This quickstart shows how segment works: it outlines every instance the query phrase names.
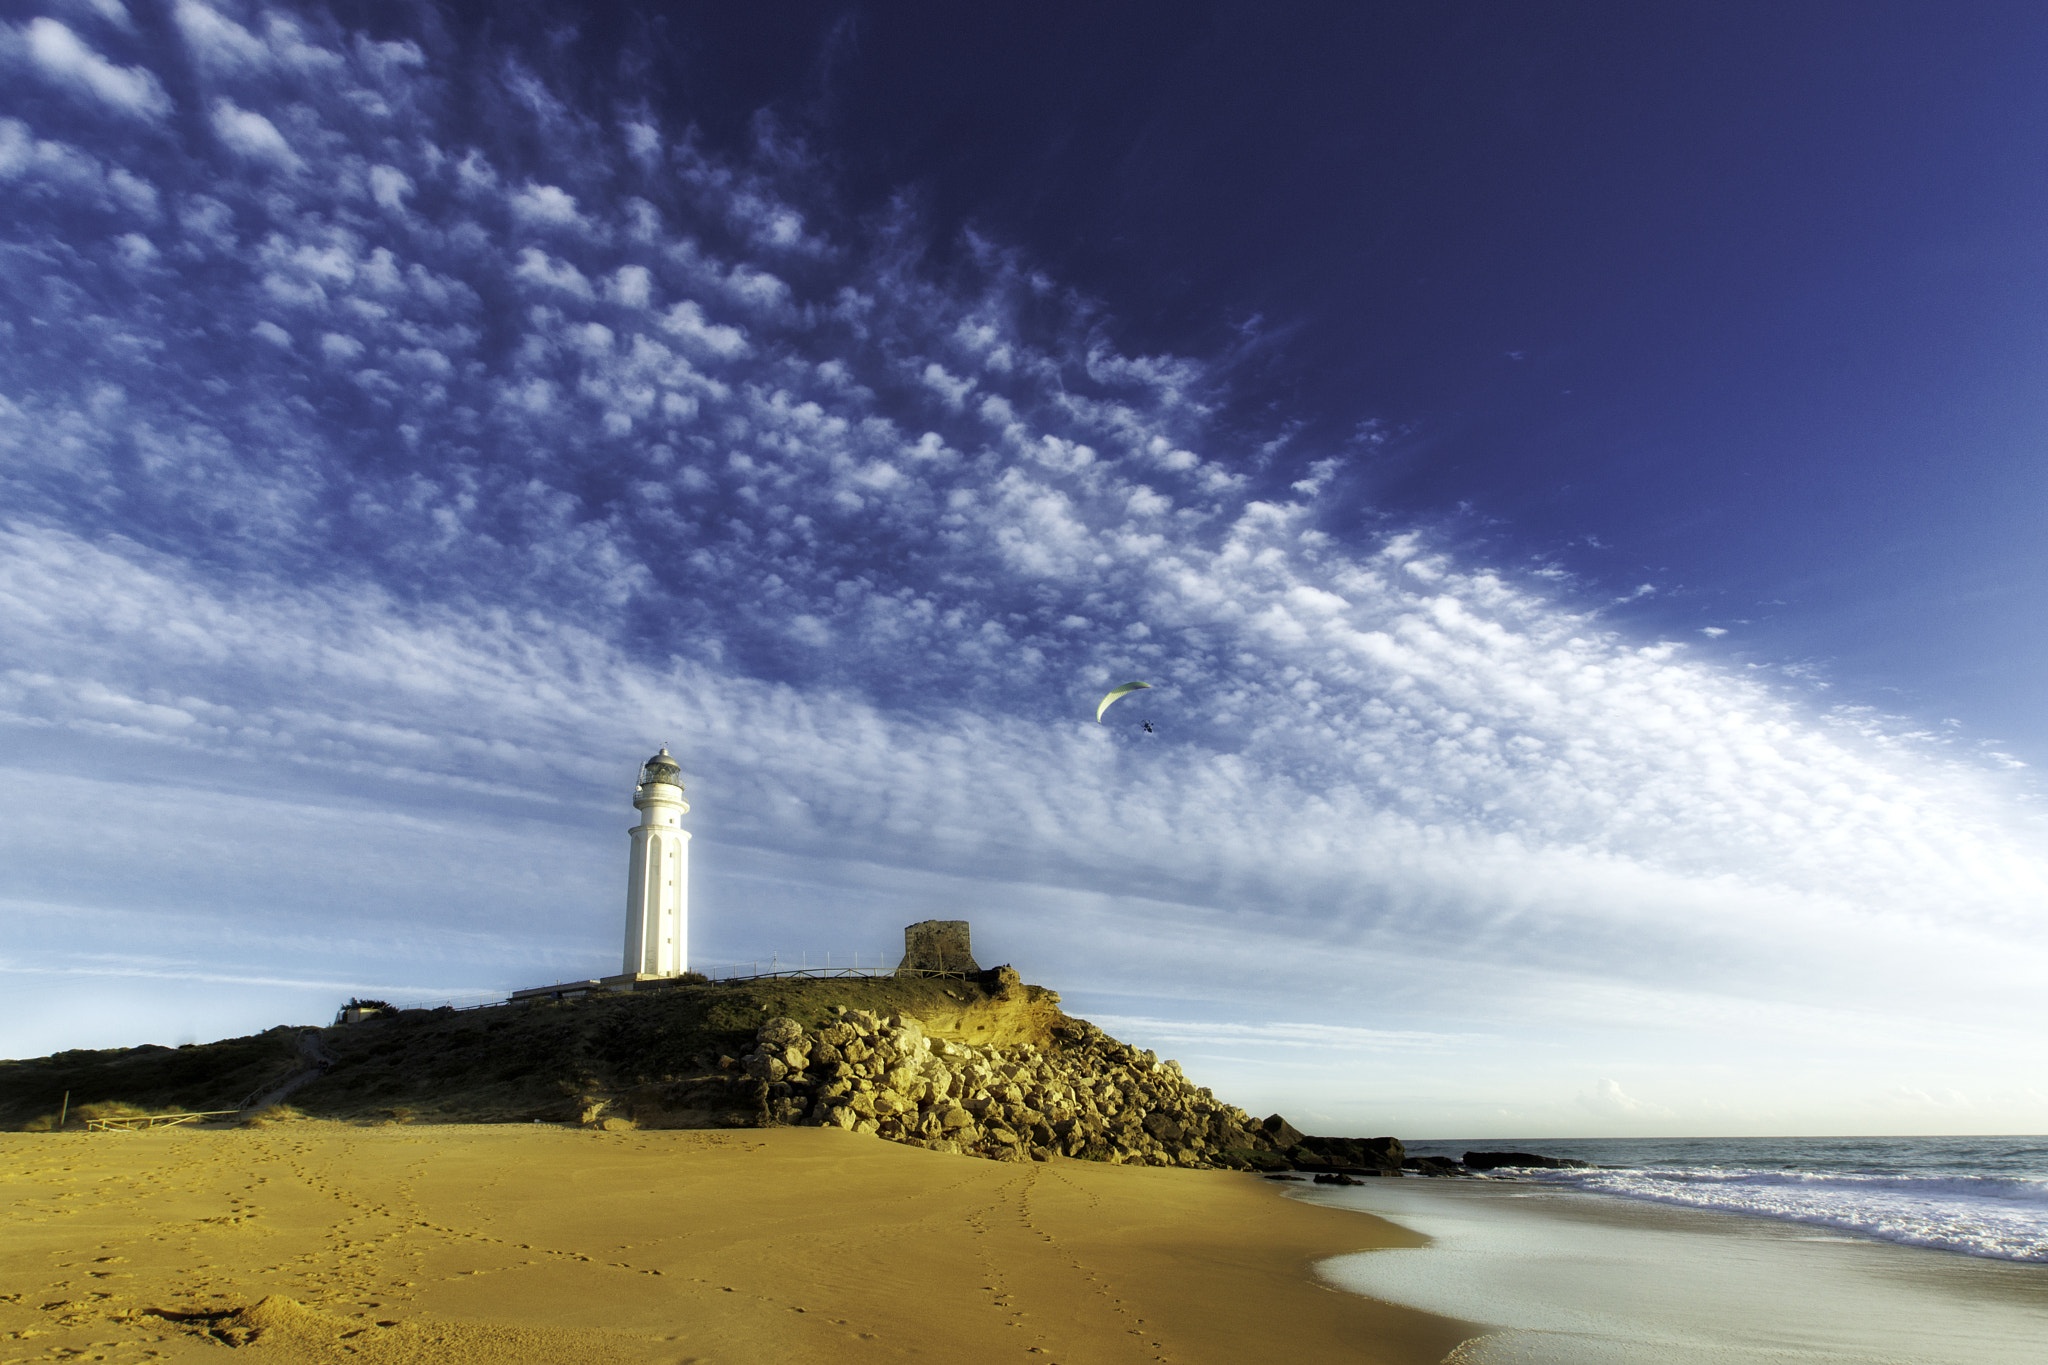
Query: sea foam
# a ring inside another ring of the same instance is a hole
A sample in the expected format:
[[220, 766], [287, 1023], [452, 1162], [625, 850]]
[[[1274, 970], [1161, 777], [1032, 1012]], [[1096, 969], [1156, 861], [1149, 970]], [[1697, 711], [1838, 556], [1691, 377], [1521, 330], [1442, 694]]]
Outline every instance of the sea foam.
[[2021, 1174], [1975, 1175], [1951, 1171], [1931, 1172], [1775, 1169], [1743, 1166], [1659, 1166], [1525, 1173], [1549, 1183], [1642, 1200], [1805, 1223], [1893, 1242], [2006, 1260], [2048, 1262], [2048, 1177]]

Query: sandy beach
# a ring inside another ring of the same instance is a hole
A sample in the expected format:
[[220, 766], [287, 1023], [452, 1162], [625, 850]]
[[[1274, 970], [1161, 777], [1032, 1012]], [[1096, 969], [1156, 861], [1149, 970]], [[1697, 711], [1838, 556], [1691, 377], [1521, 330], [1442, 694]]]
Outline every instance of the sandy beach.
[[1316, 1276], [1315, 1263], [1350, 1251], [1420, 1245], [1418, 1236], [1367, 1214], [1303, 1204], [1250, 1175], [1078, 1163], [998, 1163], [930, 1152], [827, 1129], [597, 1132], [551, 1126], [360, 1126], [311, 1121], [248, 1129], [0, 1135], [6, 1209], [0, 1247], [0, 1361], [217, 1359], [223, 1340], [251, 1346], [257, 1359], [390, 1362], [1031, 1360], [1060, 1363], [1144, 1361], [1439, 1362], [1474, 1328], [1337, 1290]]

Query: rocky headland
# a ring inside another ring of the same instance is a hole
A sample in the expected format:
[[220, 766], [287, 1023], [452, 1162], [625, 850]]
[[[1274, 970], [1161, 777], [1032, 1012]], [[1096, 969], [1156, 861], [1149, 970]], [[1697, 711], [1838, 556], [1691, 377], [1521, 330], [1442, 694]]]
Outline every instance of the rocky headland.
[[67, 1110], [73, 1119], [123, 1110], [253, 1111], [287, 1093], [294, 1113], [372, 1122], [551, 1122], [611, 1129], [833, 1127], [936, 1150], [1002, 1161], [1089, 1160], [1117, 1164], [1238, 1169], [1333, 1182], [1406, 1174], [1440, 1176], [1551, 1162], [1527, 1153], [1468, 1153], [1463, 1164], [1439, 1157], [1408, 1158], [1399, 1139], [1307, 1136], [1280, 1115], [1255, 1116], [1193, 1083], [1179, 1066], [1061, 1011], [1058, 993], [1027, 984], [1005, 966], [964, 979], [903, 977], [681, 984], [464, 1010], [385, 1010], [330, 1029], [284, 1028], [215, 1044], [71, 1052], [0, 1064], [0, 1124], [47, 1129]]
[[751, 1121], [841, 1128], [938, 1150], [1012, 1161], [1068, 1158], [1166, 1166], [1328, 1170], [1361, 1166], [1398, 1171], [1402, 1157], [1398, 1140], [1307, 1139], [1277, 1114], [1260, 1120], [1188, 1080], [1177, 1063], [1121, 1042], [1088, 1023], [1060, 1016], [1043, 1043], [1023, 1039], [1004, 1044], [948, 1039], [905, 1011], [882, 1016], [841, 1006], [829, 1020], [809, 1028], [786, 1016], [762, 1024], [752, 1049], [718, 1058], [719, 1075], [626, 1096], [633, 1123], [642, 1126]]

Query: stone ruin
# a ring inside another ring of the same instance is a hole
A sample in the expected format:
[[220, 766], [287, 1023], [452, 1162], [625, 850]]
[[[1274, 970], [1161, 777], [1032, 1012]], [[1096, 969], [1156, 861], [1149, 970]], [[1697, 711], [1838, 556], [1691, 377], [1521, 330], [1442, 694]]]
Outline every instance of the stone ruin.
[[977, 973], [981, 970], [972, 957], [969, 922], [962, 920], [928, 920], [905, 927], [905, 952], [897, 971], [935, 971]]

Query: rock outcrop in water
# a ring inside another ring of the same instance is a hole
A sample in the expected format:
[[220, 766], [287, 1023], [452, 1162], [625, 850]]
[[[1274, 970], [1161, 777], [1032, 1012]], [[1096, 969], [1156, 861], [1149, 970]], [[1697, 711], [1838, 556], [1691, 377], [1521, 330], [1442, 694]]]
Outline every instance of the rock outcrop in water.
[[1463, 1154], [1462, 1163], [1467, 1171], [1488, 1171], [1506, 1168], [1563, 1169], [1581, 1169], [1590, 1167], [1591, 1163], [1577, 1159], [1556, 1158], [1525, 1152], [1491, 1152], [1469, 1151]]

